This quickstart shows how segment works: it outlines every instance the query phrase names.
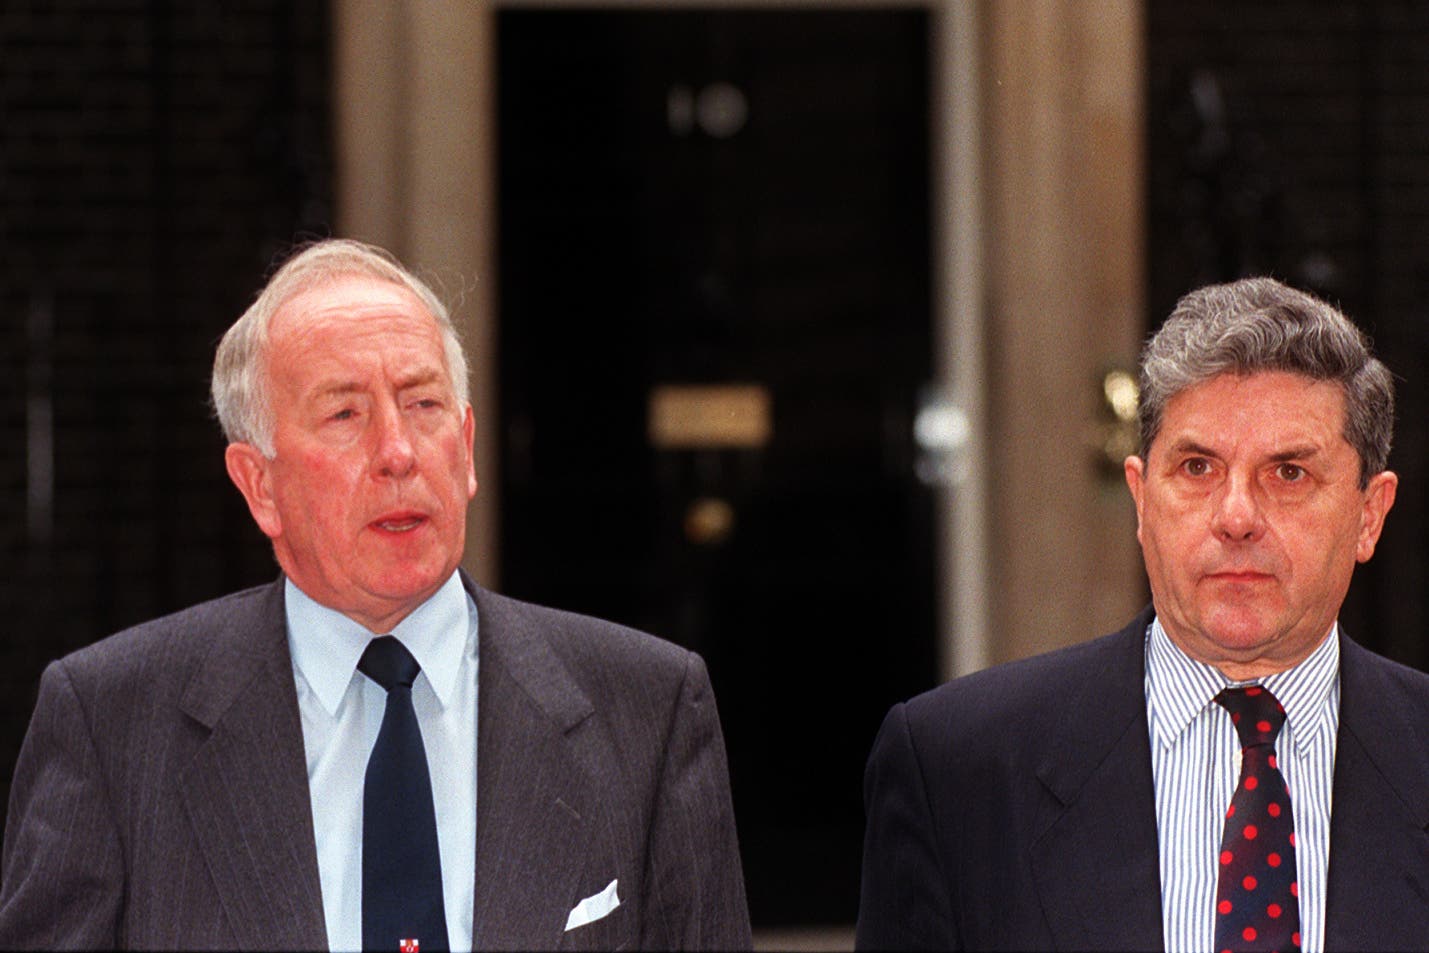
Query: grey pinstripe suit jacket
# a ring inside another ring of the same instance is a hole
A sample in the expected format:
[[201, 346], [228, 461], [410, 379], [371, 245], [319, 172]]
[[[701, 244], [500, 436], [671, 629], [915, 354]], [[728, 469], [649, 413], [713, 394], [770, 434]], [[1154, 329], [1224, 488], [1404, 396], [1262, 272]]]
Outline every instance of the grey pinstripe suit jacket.
[[[48, 667], [12, 786], [0, 884], [0, 947], [300, 949], [326, 947], [310, 800], [280, 582], [230, 596], [130, 629]], [[480, 589], [463, 576], [480, 615], [475, 941], [479, 948], [748, 948], [750, 934], [720, 727], [703, 662], [682, 648], [609, 623], [522, 603]], [[571, 907], [618, 878], [621, 905], [607, 917], [564, 933]]]

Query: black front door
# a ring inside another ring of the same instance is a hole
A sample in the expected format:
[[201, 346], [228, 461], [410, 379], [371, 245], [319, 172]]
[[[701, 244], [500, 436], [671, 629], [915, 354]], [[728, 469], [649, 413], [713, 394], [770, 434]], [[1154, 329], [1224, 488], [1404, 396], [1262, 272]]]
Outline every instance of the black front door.
[[930, 378], [927, 13], [917, 10], [689, 11], [506, 10], [499, 15], [502, 587], [514, 595], [631, 624], [699, 651], [709, 664], [723, 719], [752, 910], [757, 924], [851, 922], [856, 911], [863, 760], [888, 705], [935, 682], [933, 500], [914, 476], [911, 424], [918, 392]]

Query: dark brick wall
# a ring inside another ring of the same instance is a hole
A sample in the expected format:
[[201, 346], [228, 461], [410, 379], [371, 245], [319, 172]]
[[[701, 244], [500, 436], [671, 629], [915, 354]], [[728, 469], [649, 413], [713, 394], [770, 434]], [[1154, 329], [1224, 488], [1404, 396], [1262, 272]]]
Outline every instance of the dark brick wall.
[[221, 438], [205, 404], [215, 340], [250, 301], [272, 260], [293, 238], [327, 233], [331, 190], [326, 5], [318, 0], [256, 0], [242, 4], [145, 0], [8, 0], [0, 13], [0, 392], [0, 616], [7, 624], [0, 648], [0, 798], [8, 794], [8, 782], [43, 663], [122, 627], [274, 575], [269, 551], [223, 472]]
[[1400, 413], [1391, 465], [1402, 477], [1399, 496], [1375, 560], [1359, 571], [1342, 619], [1359, 640], [1406, 662], [1429, 670], [1429, 528], [1426, 524], [1429, 483], [1429, 247], [1429, 38], [1429, 5], [1413, 0], [1259, 0], [1253, 4], [1226, 0], [1150, 0], [1147, 7], [1148, 265], [1148, 324], [1155, 326], [1183, 292], [1204, 283], [1265, 272], [1338, 302], [1369, 331], [1399, 383]]

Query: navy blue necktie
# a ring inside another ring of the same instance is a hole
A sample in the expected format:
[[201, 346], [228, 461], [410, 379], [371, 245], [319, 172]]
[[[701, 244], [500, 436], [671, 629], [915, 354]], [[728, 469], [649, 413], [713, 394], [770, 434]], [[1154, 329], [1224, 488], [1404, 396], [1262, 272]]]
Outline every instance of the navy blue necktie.
[[448, 950], [435, 812], [426, 755], [411, 696], [412, 685], [421, 667], [396, 637], [382, 636], [368, 644], [357, 669], [388, 691], [384, 717], [365, 773], [362, 858], [362, 948], [371, 951], [418, 950], [423, 953]]
[[1239, 782], [1226, 816], [1219, 862], [1215, 948], [1219, 951], [1276, 951], [1298, 953], [1301, 947], [1295, 837], [1288, 790], [1275, 756], [1274, 742], [1286, 718], [1283, 706], [1262, 686], [1224, 689], [1214, 700], [1230, 713], [1242, 745], [1242, 764]]

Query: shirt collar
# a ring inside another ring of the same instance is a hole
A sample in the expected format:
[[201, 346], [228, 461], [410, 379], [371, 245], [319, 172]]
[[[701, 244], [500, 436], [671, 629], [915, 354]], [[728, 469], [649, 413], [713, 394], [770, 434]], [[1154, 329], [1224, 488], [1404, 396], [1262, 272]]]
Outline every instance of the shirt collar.
[[1333, 731], [1337, 698], [1339, 654], [1338, 626], [1333, 624], [1325, 639], [1305, 660], [1290, 669], [1247, 683], [1234, 683], [1213, 666], [1191, 659], [1169, 638], [1158, 618], [1148, 628], [1146, 653], [1147, 693], [1152, 739], [1164, 748], [1171, 746], [1223, 688], [1236, 684], [1263, 684], [1285, 708], [1290, 737], [1297, 750], [1301, 750], [1323, 732]]
[[1317, 736], [1333, 733], [1337, 722], [1340, 647], [1337, 623], [1315, 651], [1303, 661], [1291, 669], [1267, 677], [1260, 681], [1285, 708], [1293, 745], [1302, 754], [1307, 753], [1307, 747]]
[[[294, 663], [328, 714], [336, 715], [361, 656], [374, 635], [362, 625], [312, 599], [291, 581], [285, 578], [285, 602], [290, 648]], [[454, 574], [432, 595], [391, 631], [413, 655], [443, 708], [455, 690], [462, 654], [466, 647], [469, 625], [467, 598], [458, 573]]]

